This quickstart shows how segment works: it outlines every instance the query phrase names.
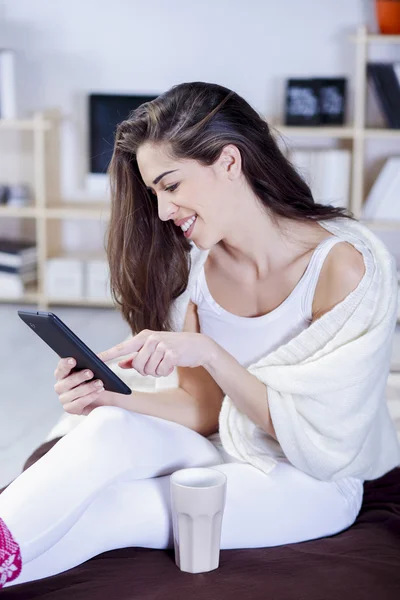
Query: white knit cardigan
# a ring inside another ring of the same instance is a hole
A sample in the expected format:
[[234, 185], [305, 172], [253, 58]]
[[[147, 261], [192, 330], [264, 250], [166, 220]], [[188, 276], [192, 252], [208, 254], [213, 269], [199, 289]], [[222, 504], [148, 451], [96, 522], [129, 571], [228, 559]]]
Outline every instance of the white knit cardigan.
[[[247, 462], [267, 474], [277, 465], [277, 456], [284, 455], [297, 468], [320, 480], [335, 480], [349, 475], [364, 480], [377, 478], [400, 464], [400, 445], [388, 409], [385, 396], [397, 311], [397, 277], [395, 261], [383, 243], [366, 227], [357, 221], [336, 219], [318, 222], [327, 230], [352, 244], [363, 254], [366, 272], [357, 287], [341, 302], [291, 340], [248, 367], [248, 371], [266, 384], [269, 408], [278, 442], [264, 432], [236, 407], [228, 395], [224, 397], [219, 418], [219, 432], [224, 449], [234, 457]], [[193, 287], [209, 252], [192, 245], [190, 274], [187, 289], [172, 303], [171, 314], [174, 331], [182, 331], [186, 311]], [[157, 391], [178, 386], [177, 369], [166, 378], [143, 377], [133, 369], [125, 370], [117, 366], [118, 359], [109, 365], [133, 389]]]
[[[364, 255], [365, 273], [357, 288], [341, 302], [291, 340], [248, 367], [248, 371], [266, 384], [269, 409], [279, 444], [258, 427], [225, 395], [219, 419], [219, 432], [224, 449], [234, 457], [248, 462], [268, 475], [278, 462], [274, 457], [282, 452], [294, 466], [320, 480], [333, 480], [348, 476], [364, 479], [375, 479], [400, 464], [400, 448], [394, 424], [390, 417], [385, 397], [396, 318], [398, 297], [396, 264], [394, 258], [380, 239], [361, 223], [346, 218], [319, 222], [325, 229], [354, 245]], [[192, 263], [188, 286], [184, 293], [176, 299], [172, 311], [175, 331], [181, 331], [193, 286], [210, 250], [200, 250], [193, 245], [191, 252]], [[170, 383], [166, 378], [156, 378], [156, 390], [176, 384], [172, 374]]]

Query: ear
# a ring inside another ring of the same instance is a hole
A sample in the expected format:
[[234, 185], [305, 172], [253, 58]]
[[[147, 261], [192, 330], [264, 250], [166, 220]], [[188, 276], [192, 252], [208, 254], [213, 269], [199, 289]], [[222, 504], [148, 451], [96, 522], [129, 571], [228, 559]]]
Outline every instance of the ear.
[[237, 146], [233, 144], [227, 144], [223, 149], [220, 155], [219, 160], [220, 166], [224, 173], [232, 180], [239, 178], [241, 174], [242, 166], [241, 153]]

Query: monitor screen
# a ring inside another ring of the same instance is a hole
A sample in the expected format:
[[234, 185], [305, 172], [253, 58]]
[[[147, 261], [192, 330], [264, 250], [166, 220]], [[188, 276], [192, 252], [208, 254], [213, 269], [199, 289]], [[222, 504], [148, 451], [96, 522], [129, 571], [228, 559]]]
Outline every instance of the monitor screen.
[[128, 117], [131, 111], [135, 109], [144, 103], [157, 98], [157, 95], [126, 95], [104, 94], [89, 94], [89, 137], [90, 159], [90, 173], [106, 173], [112, 156], [113, 151], [115, 134], [117, 125]]

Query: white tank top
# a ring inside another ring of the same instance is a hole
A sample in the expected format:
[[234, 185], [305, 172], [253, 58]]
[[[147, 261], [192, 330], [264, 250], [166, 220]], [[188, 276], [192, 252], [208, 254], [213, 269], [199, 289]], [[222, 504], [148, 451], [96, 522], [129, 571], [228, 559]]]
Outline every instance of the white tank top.
[[[261, 317], [241, 317], [228, 312], [215, 302], [208, 289], [203, 267], [190, 299], [197, 305], [201, 333], [207, 334], [234, 356], [243, 366], [247, 367], [292, 338], [310, 325], [312, 318], [312, 305], [316, 286], [323, 263], [331, 248], [343, 239], [333, 235], [324, 240], [317, 246], [301, 279], [287, 298], [275, 309]], [[348, 477], [335, 482], [347, 501], [351, 503], [357, 515], [361, 505], [363, 492], [363, 482], [359, 479]], [[245, 462], [229, 455], [224, 449], [218, 432], [207, 437], [219, 451], [224, 462]], [[270, 453], [277, 459], [287, 459], [280, 446], [276, 443], [276, 450]], [[260, 430], [258, 434], [262, 436], [266, 434]]]
[[302, 277], [288, 297], [276, 308], [267, 314], [257, 317], [242, 317], [229, 312], [220, 306], [212, 297], [208, 288], [203, 267], [190, 298], [197, 306], [200, 328], [200, 332], [210, 337], [237, 359], [242, 366], [247, 367], [274, 350], [281, 345], [286, 343], [311, 324], [312, 316], [312, 306], [315, 289], [324, 260], [332, 247], [343, 240], [336, 236], [331, 236], [322, 241], [316, 248]]

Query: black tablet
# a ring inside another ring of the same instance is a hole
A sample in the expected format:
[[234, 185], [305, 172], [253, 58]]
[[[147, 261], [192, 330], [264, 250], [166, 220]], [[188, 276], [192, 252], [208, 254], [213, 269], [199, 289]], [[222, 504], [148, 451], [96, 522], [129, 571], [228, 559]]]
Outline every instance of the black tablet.
[[73, 357], [76, 361], [76, 365], [71, 372], [79, 371], [85, 369], [90, 369], [94, 374], [94, 379], [100, 379], [104, 384], [104, 390], [122, 394], [131, 394], [132, 391], [123, 380], [118, 377], [77, 335], [73, 333], [61, 319], [51, 312], [18, 310], [18, 315], [36, 334], [52, 348], [60, 358]]

